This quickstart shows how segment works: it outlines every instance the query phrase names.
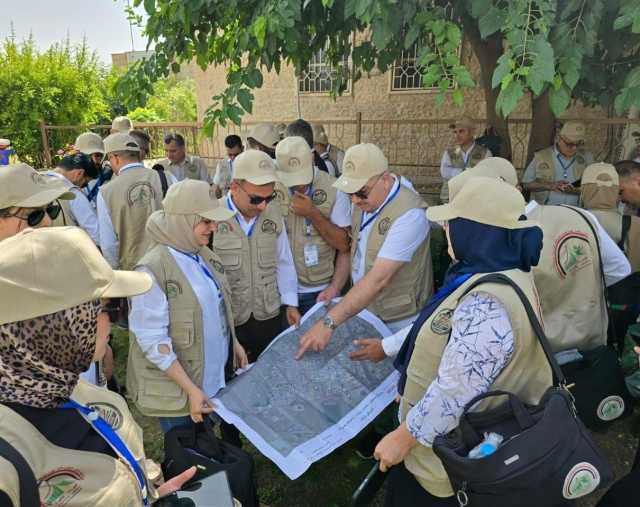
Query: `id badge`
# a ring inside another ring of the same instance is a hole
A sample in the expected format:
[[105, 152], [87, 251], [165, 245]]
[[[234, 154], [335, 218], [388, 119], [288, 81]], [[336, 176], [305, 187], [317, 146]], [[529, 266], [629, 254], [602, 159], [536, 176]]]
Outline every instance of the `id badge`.
[[319, 265], [319, 254], [318, 249], [316, 244], [310, 243], [306, 243], [304, 246], [304, 251], [305, 267], [311, 267]]

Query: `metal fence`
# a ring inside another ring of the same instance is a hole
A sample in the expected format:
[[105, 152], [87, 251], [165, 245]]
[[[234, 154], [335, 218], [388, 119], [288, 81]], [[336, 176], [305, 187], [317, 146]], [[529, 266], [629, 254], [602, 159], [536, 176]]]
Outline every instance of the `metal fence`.
[[[387, 156], [393, 169], [411, 178], [414, 184], [424, 195], [437, 194], [441, 179], [438, 171], [443, 151], [451, 144], [452, 136], [449, 127], [453, 119], [400, 120], [394, 119], [363, 119], [360, 113], [355, 118], [338, 120], [312, 119], [307, 120], [323, 124], [330, 142], [345, 149], [360, 142], [370, 142], [379, 145]], [[243, 136], [258, 122], [250, 121], [238, 126], [217, 127], [211, 137], [205, 136], [201, 123], [136, 123], [134, 128], [146, 131], [152, 137], [151, 158], [164, 158], [163, 136], [171, 132], [178, 132], [186, 138], [188, 153], [201, 156], [212, 170], [218, 160], [225, 157], [224, 137], [233, 133]], [[621, 118], [609, 119], [580, 119], [586, 126], [586, 148], [594, 154], [595, 160], [614, 162], [630, 156], [640, 142], [640, 121]], [[52, 163], [57, 150], [74, 141], [75, 137], [84, 131], [91, 130], [103, 136], [109, 133], [110, 125], [68, 126], [58, 126], [41, 124], [41, 128], [44, 150], [44, 160], [49, 167]], [[520, 171], [526, 166], [531, 123], [528, 119], [509, 119], [513, 163]], [[479, 133], [484, 127], [484, 120], [478, 120]]]

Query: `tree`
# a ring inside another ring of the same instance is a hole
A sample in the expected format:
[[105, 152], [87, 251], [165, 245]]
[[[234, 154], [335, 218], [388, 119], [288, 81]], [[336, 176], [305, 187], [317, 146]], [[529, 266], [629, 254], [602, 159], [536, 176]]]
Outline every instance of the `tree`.
[[[134, 66], [120, 84], [132, 95], [150, 93], [152, 81], [178, 69], [181, 63], [195, 60], [203, 70], [211, 65], [224, 65], [227, 69], [227, 88], [212, 98], [212, 104], [205, 114], [205, 122], [210, 126], [228, 121], [239, 123], [244, 112], [252, 112], [253, 89], [262, 86], [264, 70], [279, 72], [283, 63], [292, 63], [298, 71], [303, 69], [313, 53], [328, 43], [328, 56], [336, 66], [344, 54], [352, 54], [354, 81], [377, 66], [383, 73], [404, 50], [417, 41], [425, 42], [418, 56], [425, 86], [438, 86], [440, 100], [449, 92], [455, 104], [463, 104], [463, 89], [476, 86], [468, 70], [460, 61], [457, 50], [462, 36], [466, 35], [482, 65], [481, 84], [485, 91], [489, 121], [508, 139], [505, 120], [526, 93], [532, 95], [534, 128], [530, 145], [537, 147], [549, 142], [552, 120], [568, 108], [572, 99], [614, 108], [619, 115], [640, 102], [640, 3], [636, 0], [462, 0], [454, 2], [433, 0], [134, 0], [134, 7], [143, 4], [148, 17], [145, 28], [149, 41], [155, 43], [155, 56]], [[345, 70], [342, 79], [337, 80], [334, 92], [339, 94], [344, 88], [349, 70]], [[352, 33], [363, 34], [353, 43]]]
[[178, 80], [176, 76], [170, 76], [169, 78], [158, 81], [154, 84], [152, 95], [147, 98], [144, 106], [140, 106], [130, 111], [127, 115], [132, 121], [147, 122], [195, 122], [197, 118], [195, 82], [191, 79]]

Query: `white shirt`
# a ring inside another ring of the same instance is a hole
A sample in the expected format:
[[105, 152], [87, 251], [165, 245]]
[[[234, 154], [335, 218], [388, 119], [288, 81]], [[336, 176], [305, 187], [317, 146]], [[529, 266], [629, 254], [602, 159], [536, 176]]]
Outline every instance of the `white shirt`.
[[[204, 370], [201, 388], [209, 397], [213, 397], [225, 384], [224, 370], [228, 358], [230, 336], [221, 292], [213, 281], [202, 270], [206, 266], [200, 255], [197, 262], [192, 258], [170, 247], [169, 251], [187, 280], [197, 298], [201, 309], [204, 344], [204, 355], [203, 360]], [[164, 372], [177, 360], [169, 333], [169, 307], [166, 295], [154, 278], [151, 290], [141, 295], [130, 298], [131, 306], [129, 317], [129, 327], [135, 334], [136, 339], [147, 359]], [[159, 345], [166, 345], [169, 349], [169, 353], [159, 352]], [[154, 275], [144, 266], [138, 266], [136, 270]]]
[[233, 159], [228, 158], [224, 161], [219, 161], [216, 167], [216, 170], [213, 178], [213, 182], [223, 193], [227, 191], [229, 187], [232, 178], [233, 166]]
[[168, 168], [166, 164], [165, 166], [175, 177], [179, 181], [185, 180], [185, 165], [191, 165], [197, 167], [197, 179], [211, 184], [209, 173], [205, 163], [200, 157], [187, 155], [183, 161], [176, 163], [169, 161]]
[[[119, 266], [119, 241], [114, 228], [108, 207], [102, 195], [103, 187], [101, 187], [96, 198], [100, 245], [103, 255], [112, 268], [117, 269]], [[141, 163], [135, 162], [125, 165], [120, 169], [119, 174], [131, 168], [140, 167], [144, 167]]]
[[[377, 257], [402, 262], [410, 262], [415, 252], [422, 243], [426, 239], [430, 226], [423, 208], [414, 208], [409, 210], [395, 220], [388, 232], [382, 246], [378, 252]], [[360, 232], [353, 261], [351, 274], [354, 286], [365, 274], [365, 257], [369, 235], [376, 220], [372, 219]], [[401, 182], [394, 174], [394, 183], [387, 197], [381, 206], [375, 211], [371, 213], [363, 213], [362, 224], [381, 210], [397, 192]], [[397, 331], [411, 324], [416, 317], [416, 315], [387, 324], [393, 332]]]
[[80, 188], [75, 185], [63, 175], [54, 171], [47, 171], [46, 174], [57, 178], [63, 182], [65, 186], [71, 190], [75, 195], [75, 199], [68, 201], [68, 204], [74, 219], [78, 226], [86, 232], [97, 245], [100, 245], [98, 221], [96, 212], [90, 203], [86, 195]]
[[[446, 180], [448, 180], [454, 177], [463, 172], [463, 169], [461, 169], [452, 165], [449, 155], [448, 150], [445, 150], [442, 157], [441, 161], [440, 172], [442, 177]], [[469, 148], [465, 151], [460, 148], [464, 163], [466, 169], [468, 163], [471, 151], [475, 145], [474, 141]], [[484, 159], [492, 156], [491, 152], [487, 148]]]
[[[287, 235], [285, 225], [283, 220], [281, 233], [277, 236], [277, 256], [276, 279], [279, 293], [283, 305], [298, 307], [298, 301], [297, 289], [298, 283], [293, 257]], [[245, 234], [248, 235], [258, 218], [254, 217], [247, 221], [240, 211], [236, 207], [230, 193], [228, 193], [225, 200], [232, 210], [236, 212], [235, 218]]]
[[[600, 253], [602, 261], [604, 276], [607, 287], [612, 285], [626, 277], [631, 273], [631, 267], [629, 262], [624, 254], [617, 245], [606, 232], [597, 219], [593, 214], [586, 210], [581, 210], [581, 212], [588, 216], [596, 226], [596, 231], [600, 245]], [[540, 205], [535, 201], [530, 201], [525, 208], [525, 214], [529, 215]]]
[[[350, 227], [351, 223], [351, 204], [350, 197], [346, 194], [340, 191], [336, 191], [336, 198], [329, 217], [330, 221], [335, 225], [342, 228]], [[311, 287], [300, 283], [298, 285], [298, 291], [300, 294], [318, 292], [323, 290], [328, 287], [329, 283]], [[319, 170], [315, 167], [314, 174]], [[308, 194], [312, 193], [310, 187]]]

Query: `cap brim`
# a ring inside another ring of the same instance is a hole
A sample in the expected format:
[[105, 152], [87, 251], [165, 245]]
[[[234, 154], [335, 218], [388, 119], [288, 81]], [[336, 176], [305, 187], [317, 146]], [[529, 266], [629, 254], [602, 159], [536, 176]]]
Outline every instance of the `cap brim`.
[[277, 176], [281, 183], [287, 187], [290, 187], [304, 185], [309, 185], [313, 180], [313, 168], [308, 172], [311, 174], [305, 174], [304, 172], [294, 173], [287, 173], [279, 171], [276, 172]]
[[255, 185], [264, 185], [270, 183], [275, 183], [279, 180], [276, 175], [263, 174], [265, 175], [261, 175], [241, 178]]
[[201, 212], [197, 213], [200, 217], [218, 222], [224, 221], [229, 219], [233, 217], [237, 212], [221, 206], [205, 212]]
[[332, 186], [341, 191], [350, 194], [356, 192], [361, 189], [366, 185], [370, 178], [360, 179], [346, 177], [342, 175], [334, 182]]
[[[429, 207], [425, 212], [429, 221], [436, 222], [443, 222], [455, 219], [456, 218], [464, 218], [470, 220], [478, 221], [477, 217], [464, 216], [450, 203], [441, 205]], [[513, 221], [507, 220], [501, 220], [490, 223], [484, 222], [479, 222], [484, 224], [502, 228], [515, 230], [532, 227], [539, 226], [537, 222], [530, 220]]]
[[151, 289], [153, 281], [152, 277], [148, 273], [132, 271], [128, 271], [114, 270], [114, 277], [113, 281], [100, 297], [105, 298], [121, 298], [133, 296], [145, 293]]
[[99, 153], [103, 155], [104, 157], [105, 153], [104, 149], [100, 148], [90, 148], [88, 149], [80, 149], [79, 151], [84, 154], [89, 155], [91, 155], [95, 153]]
[[13, 206], [26, 208], [33, 207], [41, 207], [57, 199], [68, 200], [75, 199], [75, 194], [69, 191], [65, 189], [53, 189], [40, 192], [14, 204]]

